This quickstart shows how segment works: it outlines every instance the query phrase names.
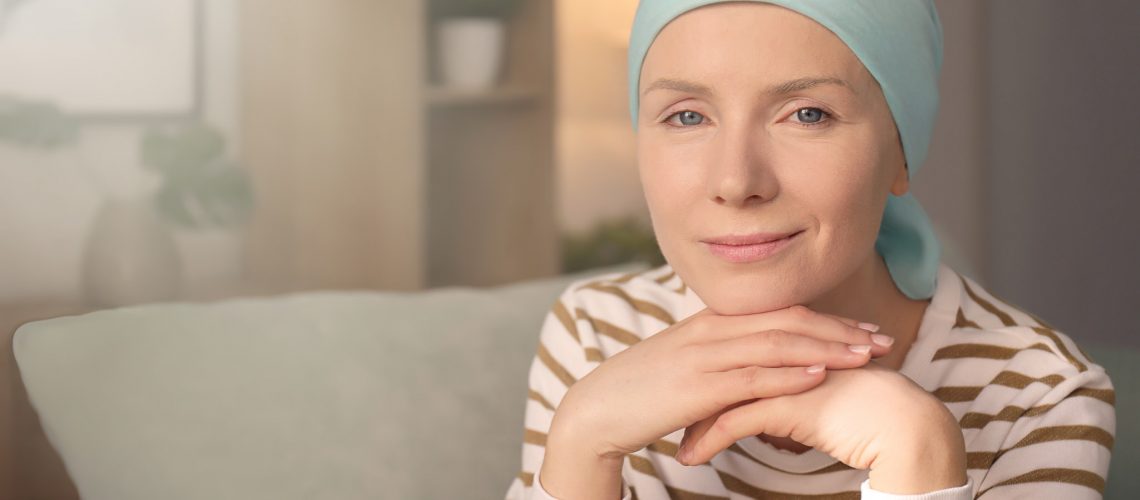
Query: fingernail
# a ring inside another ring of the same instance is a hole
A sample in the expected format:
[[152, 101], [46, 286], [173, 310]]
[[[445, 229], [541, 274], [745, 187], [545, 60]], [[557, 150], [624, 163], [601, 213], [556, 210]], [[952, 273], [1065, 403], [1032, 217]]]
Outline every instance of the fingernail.
[[825, 364], [817, 364], [806, 368], [806, 372], [813, 375], [821, 372], [825, 369]]
[[677, 456], [680, 462], [684, 465], [688, 465], [691, 458], [692, 452], [690, 449], [684, 448], [682, 447], [679, 452]]
[[850, 351], [859, 354], [865, 354], [871, 351], [871, 345], [849, 345], [848, 347]]
[[880, 328], [880, 326], [875, 324], [864, 322], [859, 322], [857, 325], [859, 328], [870, 332], [877, 332]]
[[873, 334], [869, 336], [874, 343], [885, 347], [889, 347], [894, 343], [895, 339], [889, 336], [881, 334]]

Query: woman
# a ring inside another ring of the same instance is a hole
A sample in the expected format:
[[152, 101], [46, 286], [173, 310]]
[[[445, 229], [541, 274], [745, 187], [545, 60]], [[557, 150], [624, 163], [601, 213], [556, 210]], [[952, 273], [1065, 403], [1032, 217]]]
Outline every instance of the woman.
[[531, 373], [521, 471], [507, 498], [859, 498], [1100, 498], [1115, 430], [1110, 379], [1067, 337], [940, 263], [937, 242], [918, 203], [908, 195], [909, 179], [925, 157], [937, 106], [937, 80], [941, 59], [941, 28], [932, 3], [925, 0], [768, 1], [646, 0], [640, 4], [630, 44], [631, 99], [641, 178], [658, 241], [669, 265], [638, 274], [606, 276], [574, 284], [564, 292], [547, 318]]

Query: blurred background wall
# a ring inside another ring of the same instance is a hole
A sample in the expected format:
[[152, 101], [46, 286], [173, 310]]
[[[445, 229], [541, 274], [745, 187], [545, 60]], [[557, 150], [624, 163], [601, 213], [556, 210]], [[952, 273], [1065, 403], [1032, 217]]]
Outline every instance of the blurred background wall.
[[[176, 247], [180, 276], [173, 297], [189, 298], [324, 288], [412, 289], [455, 284], [489, 285], [653, 254], [647, 213], [638, 183], [625, 92], [625, 45], [635, 0], [518, 0], [492, 13], [506, 21], [505, 60], [494, 86], [476, 91], [456, 90], [443, 83], [437, 21], [455, 13], [426, 0], [358, 5], [349, 1], [186, 0], [195, 66], [184, 78], [195, 105], [185, 113], [157, 108], [89, 113], [73, 122], [74, 138], [49, 148], [0, 139], [0, 303], [90, 302], [92, 293], [85, 270], [97, 215], [107, 199], [153, 199], [169, 173], [146, 158], [147, 133], [181, 137], [157, 143], [194, 158], [211, 136], [222, 138], [221, 158], [246, 176], [251, 197], [248, 213], [228, 223], [198, 227], [163, 222]], [[1098, 2], [939, 0], [946, 41], [941, 112], [928, 164], [915, 181], [915, 192], [936, 222], [951, 264], [1075, 335], [1140, 345], [1128, 314], [1140, 302], [1136, 203], [1139, 151], [1131, 118], [1140, 111], [1138, 59], [1140, 7], [1128, 0]], [[131, 27], [130, 9], [147, 9], [143, 0], [115, 0], [116, 9], [65, 9], [69, 0], [7, 0], [0, 27], [0, 96], [56, 105], [65, 120], [73, 111], [49, 93], [31, 96], [16, 72], [32, 53], [46, 65], [81, 56], [79, 33], [65, 26], [104, 23], [115, 14]], [[114, 85], [117, 67], [168, 68], [156, 62], [183, 56], [137, 51], [69, 83], [82, 88], [105, 76]], [[148, 88], [134, 79], [129, 93], [162, 101], [171, 87]], [[106, 43], [130, 43], [159, 31], [141, 29]], [[187, 122], [209, 129], [210, 134], [185, 132]], [[5, 120], [9, 131], [37, 122]], [[634, 233], [633, 240], [615, 243], [614, 232]]]

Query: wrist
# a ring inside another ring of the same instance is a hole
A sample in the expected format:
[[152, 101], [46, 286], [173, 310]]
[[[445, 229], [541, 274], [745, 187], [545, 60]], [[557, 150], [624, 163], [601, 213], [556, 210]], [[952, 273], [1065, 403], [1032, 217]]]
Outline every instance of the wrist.
[[899, 440], [895, 446], [884, 450], [872, 465], [869, 475], [870, 487], [877, 491], [896, 494], [919, 494], [962, 486], [967, 483], [965, 444], [958, 424], [946, 408], [939, 403], [941, 413], [917, 420], [921, 424], [913, 424], [904, 428], [921, 430], [922, 434], [911, 434]]
[[556, 498], [569, 500], [578, 499], [621, 498], [621, 471], [625, 456], [615, 456], [597, 453], [597, 449], [581, 438], [575, 439], [575, 434], [566, 432], [555, 433], [553, 427], [547, 440], [544, 459], [539, 474], [541, 481], [537, 486]]

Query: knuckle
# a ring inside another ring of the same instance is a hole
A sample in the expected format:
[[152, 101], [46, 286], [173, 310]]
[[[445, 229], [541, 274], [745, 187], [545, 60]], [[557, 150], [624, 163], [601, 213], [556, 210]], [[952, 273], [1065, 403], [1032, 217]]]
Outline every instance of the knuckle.
[[700, 337], [707, 337], [715, 328], [714, 322], [714, 317], [705, 315], [693, 319], [690, 326], [690, 330], [693, 335]]
[[732, 436], [735, 428], [737, 427], [737, 422], [739, 413], [731, 411], [722, 414], [716, 419], [710, 428], [710, 434], [722, 436]]
[[750, 366], [740, 369], [738, 373], [746, 387], [753, 389], [761, 382], [762, 372], [762, 368], [758, 366]]
[[785, 347], [790, 343], [791, 334], [785, 330], [777, 329], [763, 331], [758, 337], [759, 341], [763, 346], [774, 349], [777, 349]]
[[801, 319], [808, 319], [813, 317], [818, 313], [816, 313], [808, 307], [801, 304], [797, 304], [789, 307], [788, 310], [789, 314], [796, 318]]

